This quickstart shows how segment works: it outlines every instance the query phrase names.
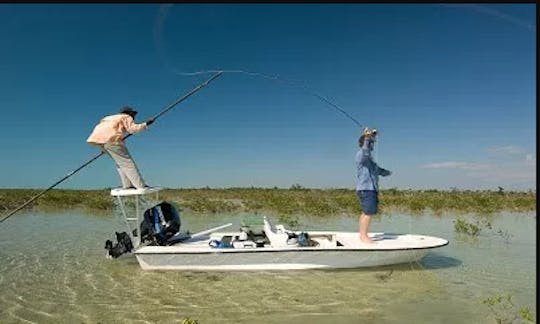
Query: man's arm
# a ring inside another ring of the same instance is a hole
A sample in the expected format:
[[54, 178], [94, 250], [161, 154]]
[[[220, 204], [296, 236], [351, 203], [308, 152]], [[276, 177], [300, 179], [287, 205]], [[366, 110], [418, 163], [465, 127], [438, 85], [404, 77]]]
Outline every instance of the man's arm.
[[133, 134], [141, 131], [147, 128], [147, 124], [146, 123], [136, 124], [131, 116], [125, 115], [127, 116], [122, 119], [122, 122], [125, 128], [128, 133]]
[[364, 140], [363, 146], [361, 147], [362, 153], [359, 163], [364, 164], [371, 160], [371, 152], [370, 147], [372, 139], [368, 136], [366, 136]]

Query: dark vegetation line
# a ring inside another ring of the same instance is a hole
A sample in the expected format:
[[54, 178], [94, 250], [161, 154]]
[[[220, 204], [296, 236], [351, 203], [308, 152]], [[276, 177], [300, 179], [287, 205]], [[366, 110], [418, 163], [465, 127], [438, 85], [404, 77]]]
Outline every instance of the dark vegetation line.
[[[266, 212], [289, 215], [294, 214], [302, 214], [324, 216], [359, 213], [360, 209], [355, 192], [351, 189], [310, 189], [295, 185], [288, 189], [274, 188], [237, 188], [215, 189], [210, 188], [194, 189], [166, 189], [161, 192], [159, 198], [174, 203], [182, 209], [196, 213], [241, 212]], [[527, 192], [455, 190], [444, 191], [438, 190], [408, 190], [388, 189], [380, 191], [381, 212], [403, 211], [415, 214], [430, 211], [439, 214], [449, 211], [453, 212], [486, 214], [503, 211], [514, 211], [519, 212], [536, 211], [536, 191]], [[114, 209], [114, 201], [109, 189], [93, 190], [72, 190], [54, 189], [37, 200], [26, 208], [37, 210], [78, 208], [99, 211], [107, 211]], [[5, 214], [21, 205], [41, 190], [38, 189], [0, 189], [0, 204], [1, 214]]]

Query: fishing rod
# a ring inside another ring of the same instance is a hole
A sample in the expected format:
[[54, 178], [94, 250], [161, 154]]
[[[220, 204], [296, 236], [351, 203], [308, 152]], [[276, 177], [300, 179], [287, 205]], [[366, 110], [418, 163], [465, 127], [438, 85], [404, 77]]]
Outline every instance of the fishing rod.
[[[98, 154], [92, 158], [76, 169], [72, 171], [62, 178], [46, 189], [42, 191], [20, 206], [11, 212], [6, 216], [0, 220], [0, 224], [16, 213], [61, 183], [106, 153], [102, 151]], [[217, 78], [222, 75], [223, 71], [216, 71], [216, 73], [210, 78], [196, 87], [186, 94], [180, 97], [154, 116], [148, 120], [155, 120], [160, 117], [164, 114], [169, 111], [177, 105], [204, 87]], [[129, 138], [133, 134], [127, 134], [123, 139]]]
[[[228, 70], [207, 70], [192, 72], [184, 72], [176, 71], [173, 73], [185, 76], [194, 76], [207, 74], [219, 72], [226, 73], [238, 73], [262, 78], [277, 82], [283, 83], [293, 87], [299, 88], [306, 93], [315, 97], [327, 104], [342, 114], [349, 119], [356, 125], [360, 128], [362, 134], [367, 130], [369, 130], [369, 128], [363, 125], [356, 119], [342, 108], [330, 100], [326, 97], [314, 91], [305, 85], [305, 82], [293, 81], [283, 78], [277, 75], [271, 75], [258, 72], [248, 71], [243, 70], [239, 69], [232, 69]], [[378, 150], [376, 150], [376, 160], [378, 160]]]
[[[295, 82], [281, 77], [277, 75], [270, 75], [258, 72], [248, 71], [238, 69], [234, 70], [219, 70], [220, 72], [227, 73], [238, 73], [247, 75], [252, 76], [260, 77], [266, 79], [287, 84], [291, 86], [299, 88], [308, 94], [314, 96], [325, 103], [329, 105], [349, 119], [356, 125], [360, 128], [362, 134], [364, 133], [367, 127], [363, 125], [356, 119], [342, 108], [330, 100], [326, 97], [312, 90], [304, 84], [297, 81]], [[217, 70], [203, 70], [205, 71], [189, 72], [183, 72], [175, 71], [175, 73], [180, 75], [187, 76], [193, 76], [218, 72]], [[376, 155], [375, 160], [378, 161], [379, 159], [379, 150], [375, 150]]]

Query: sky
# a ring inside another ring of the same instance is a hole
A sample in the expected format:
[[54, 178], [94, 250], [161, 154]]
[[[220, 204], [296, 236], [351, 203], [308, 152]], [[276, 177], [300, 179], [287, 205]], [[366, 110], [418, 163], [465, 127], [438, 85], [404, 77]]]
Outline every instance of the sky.
[[[378, 164], [394, 173], [380, 180], [381, 189], [478, 189], [536, 190], [536, 4], [442, 4], [219, 4], [0, 4], [0, 112], [0, 188], [47, 188], [100, 152], [85, 140], [101, 117], [117, 113], [123, 105], [131, 105], [139, 111], [136, 122], [144, 121], [211, 76], [207, 74], [186, 75], [191, 72], [217, 70], [254, 72], [250, 74], [227, 72], [155, 121], [150, 128], [129, 138], [126, 143], [146, 182], [151, 185], [178, 188], [219, 187], [289, 187], [295, 184], [312, 188], [355, 188], [356, 170], [354, 162], [361, 128], [334, 107], [340, 108], [363, 125], [379, 129], [379, 137], [373, 154]], [[119, 179], [112, 160], [105, 155], [57, 186], [70, 189], [93, 189], [119, 186]], [[325, 97], [333, 106], [316, 97]]]

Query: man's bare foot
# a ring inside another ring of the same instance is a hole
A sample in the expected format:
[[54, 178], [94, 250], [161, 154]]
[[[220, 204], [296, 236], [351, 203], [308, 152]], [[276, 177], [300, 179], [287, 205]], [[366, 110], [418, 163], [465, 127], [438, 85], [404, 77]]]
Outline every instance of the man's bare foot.
[[361, 236], [360, 237], [361, 242], [369, 244], [375, 244], [376, 242], [370, 238], [369, 237], [365, 237]]

